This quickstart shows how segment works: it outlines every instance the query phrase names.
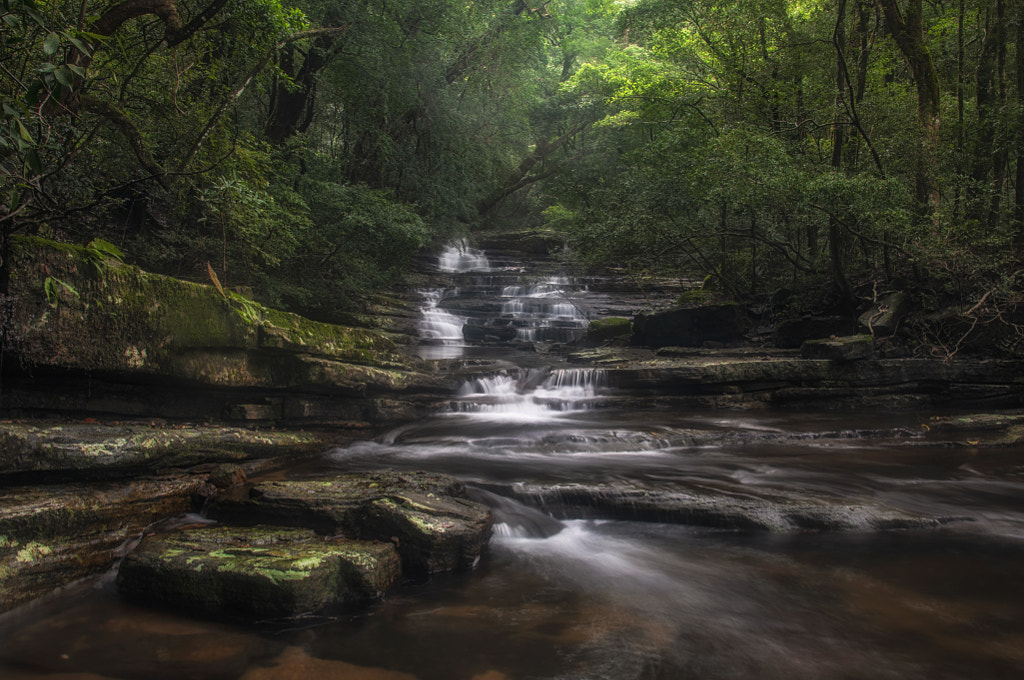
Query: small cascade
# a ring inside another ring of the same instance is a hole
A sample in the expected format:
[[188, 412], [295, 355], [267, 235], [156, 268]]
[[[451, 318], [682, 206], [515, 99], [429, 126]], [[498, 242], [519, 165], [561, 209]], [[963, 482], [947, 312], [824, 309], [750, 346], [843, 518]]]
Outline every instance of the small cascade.
[[438, 258], [438, 267], [440, 271], [457, 273], [479, 271], [490, 271], [491, 265], [485, 253], [479, 249], [471, 248], [464, 239], [445, 247]]
[[501, 318], [510, 320], [516, 332], [515, 340], [529, 342], [547, 341], [570, 342], [579, 339], [588, 327], [589, 319], [570, 299], [571, 282], [565, 276], [554, 276], [530, 285], [506, 285], [501, 292], [502, 303]]
[[450, 405], [453, 412], [464, 413], [500, 413], [536, 416], [565, 412], [589, 410], [601, 404], [602, 391], [609, 386], [606, 371], [598, 369], [535, 369], [530, 371], [504, 372], [486, 376], [477, 376], [466, 381], [457, 391], [457, 400]]
[[529, 351], [538, 343], [572, 343], [584, 337], [590, 320], [579, 304], [588, 291], [578, 288], [566, 275], [535, 275], [536, 264], [492, 257], [462, 240], [446, 246], [437, 257], [436, 270], [443, 275], [444, 287], [419, 291], [424, 300], [421, 310], [422, 318], [418, 326], [422, 345], [431, 348], [420, 352], [421, 357], [433, 359], [463, 357], [467, 348], [474, 348], [473, 355], [481, 356], [481, 348], [512, 347]]

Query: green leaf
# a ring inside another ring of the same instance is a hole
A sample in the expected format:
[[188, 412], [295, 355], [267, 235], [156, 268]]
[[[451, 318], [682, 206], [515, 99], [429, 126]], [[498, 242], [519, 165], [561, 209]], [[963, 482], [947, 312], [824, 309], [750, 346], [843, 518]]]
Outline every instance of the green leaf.
[[84, 55], [87, 57], [91, 56], [91, 52], [90, 47], [88, 44], [77, 38], [72, 36], [67, 36], [69, 41]]
[[22, 140], [29, 143], [34, 144], [34, 140], [28, 130], [23, 123], [19, 120], [17, 120], [18, 131], [20, 136]]
[[52, 55], [56, 53], [60, 47], [60, 37], [56, 32], [51, 32], [45, 37], [43, 44], [43, 52], [47, 55]]
[[122, 262], [124, 258], [124, 253], [115, 245], [103, 239], [97, 238], [91, 241], [87, 246], [87, 250], [93, 251], [104, 256], [110, 257]]
[[66, 65], [62, 65], [53, 73], [59, 83], [68, 88], [73, 89], [74, 76], [70, 69]]
[[25, 156], [25, 163], [32, 172], [38, 175], [43, 173], [42, 164], [35, 149], [30, 149]]
[[71, 64], [68, 64], [67, 67], [69, 69], [76, 75], [84, 79], [87, 75], [87, 70], [83, 67]]

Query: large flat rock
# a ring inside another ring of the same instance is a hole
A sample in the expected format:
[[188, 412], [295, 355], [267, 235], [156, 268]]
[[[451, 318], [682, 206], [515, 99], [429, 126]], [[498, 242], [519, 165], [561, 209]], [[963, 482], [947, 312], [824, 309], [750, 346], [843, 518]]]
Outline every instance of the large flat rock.
[[264, 482], [212, 498], [207, 510], [210, 517], [235, 524], [263, 524], [310, 527], [324, 534], [339, 534], [364, 539], [391, 541], [397, 544], [405, 569], [412, 574], [471, 569], [490, 537], [493, 518], [488, 507], [468, 499], [464, 485], [450, 476], [418, 472], [384, 472], [341, 476], [324, 479]]
[[323, 436], [308, 432], [256, 430], [241, 428], [195, 426], [164, 427], [131, 424], [7, 422], [0, 427], [0, 474], [82, 471], [94, 476], [121, 471], [186, 466], [206, 462], [238, 461], [252, 458], [299, 457], [321, 452], [327, 447]]
[[116, 580], [121, 593], [132, 599], [217, 617], [256, 619], [291, 617], [322, 611], [326, 608], [361, 603], [381, 597], [401, 575], [400, 559], [392, 543], [322, 537], [309, 530], [259, 526], [245, 528], [219, 526], [186, 529], [145, 538], [123, 561]]
[[608, 519], [682, 524], [734, 530], [783, 533], [802, 531], [861, 531], [936, 528], [946, 523], [965, 519], [960, 517], [931, 517], [865, 502], [795, 496], [760, 496], [703, 490], [680, 490], [644, 489], [618, 485], [561, 484], [552, 486], [531, 486], [517, 485], [502, 492], [562, 519]]

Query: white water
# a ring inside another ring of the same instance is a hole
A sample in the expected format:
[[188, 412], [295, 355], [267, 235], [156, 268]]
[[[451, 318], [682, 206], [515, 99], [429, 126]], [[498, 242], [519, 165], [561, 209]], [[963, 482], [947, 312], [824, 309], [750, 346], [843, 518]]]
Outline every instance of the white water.
[[444, 248], [438, 259], [438, 268], [444, 272], [455, 272], [490, 271], [490, 263], [484, 252], [469, 246], [467, 241], [461, 240]]
[[558, 413], [588, 410], [599, 405], [601, 392], [608, 384], [606, 372], [596, 369], [558, 369], [551, 372], [540, 381], [535, 381], [529, 372], [522, 376], [515, 376], [507, 373], [478, 377], [466, 381], [456, 392], [457, 399], [450, 405], [453, 412], [468, 413], [506, 414], [514, 418], [543, 418]]

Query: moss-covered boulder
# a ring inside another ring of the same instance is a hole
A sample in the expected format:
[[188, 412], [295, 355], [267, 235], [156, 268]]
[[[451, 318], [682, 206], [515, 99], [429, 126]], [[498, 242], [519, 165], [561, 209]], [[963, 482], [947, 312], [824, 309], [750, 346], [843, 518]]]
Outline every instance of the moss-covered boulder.
[[210, 501], [207, 511], [210, 517], [236, 524], [261, 524], [310, 527], [324, 534], [340, 534], [371, 540], [395, 541], [407, 572], [418, 574], [471, 569], [490, 537], [493, 519], [488, 507], [467, 499], [465, 486], [450, 476], [417, 472], [378, 472], [358, 475], [344, 475], [327, 479], [265, 482], [216, 496]]
[[4, 364], [4, 406], [26, 413], [67, 412], [154, 417], [287, 421], [295, 410], [283, 401], [301, 396], [318, 404], [328, 397], [348, 400], [351, 404], [326, 403], [320, 411], [354, 413], [345, 420], [362, 421], [375, 415], [374, 400], [401, 394], [403, 398], [422, 401], [447, 392], [450, 387], [414, 368], [396, 349], [394, 342], [380, 331], [321, 323], [263, 306], [244, 297], [215, 287], [148, 273], [109, 256], [108, 250], [73, 246], [35, 238], [15, 239], [11, 271], [14, 331], [8, 334], [7, 352], [16, 355]]
[[632, 325], [630, 319], [622, 317], [609, 317], [590, 321], [584, 341], [588, 345], [594, 346], [604, 344], [628, 345], [632, 331]]
[[327, 608], [361, 603], [381, 597], [401, 575], [400, 560], [393, 544], [389, 543], [322, 537], [308, 530], [258, 526], [242, 528], [221, 526], [185, 529], [161, 535], [148, 536], [124, 559], [116, 579], [120, 592], [132, 599], [216, 617], [259, 619], [290, 617], [321, 611]]

